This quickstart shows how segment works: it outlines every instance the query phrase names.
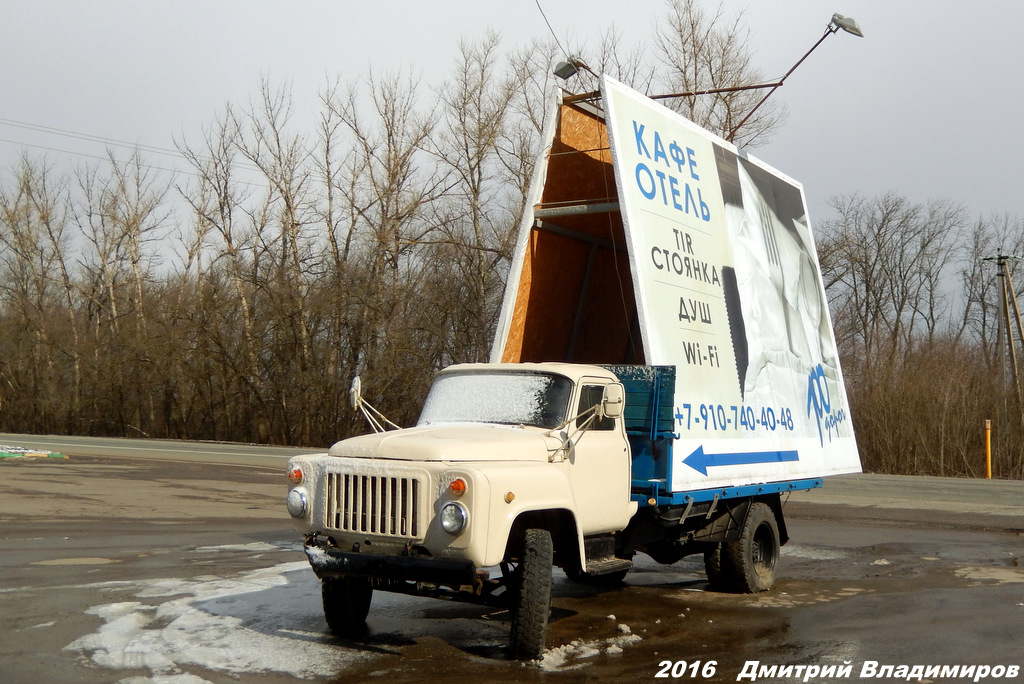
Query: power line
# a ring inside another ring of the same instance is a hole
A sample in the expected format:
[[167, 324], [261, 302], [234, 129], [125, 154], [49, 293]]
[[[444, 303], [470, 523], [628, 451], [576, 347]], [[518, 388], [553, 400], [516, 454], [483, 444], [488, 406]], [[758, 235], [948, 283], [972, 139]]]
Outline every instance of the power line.
[[[126, 162], [115, 158], [57, 148], [48, 146], [12, 140], [4, 138], [0, 138], [0, 142], [8, 143], [26, 147], [30, 147], [43, 150], [104, 161], [112, 161], [119, 164], [125, 164]], [[191, 176], [197, 178], [202, 178], [202, 175], [194, 171], [183, 170], [176, 168], [167, 168], [141, 162], [137, 164], [143, 168], [175, 174], [181, 174]], [[238, 183], [255, 187], [262, 187], [262, 184], [241, 180], [236, 180]], [[251, 168], [255, 171], [255, 167], [246, 167]]]
[[181, 153], [175, 149], [166, 148], [137, 143], [132, 143], [116, 139], [53, 127], [8, 119], [0, 118], [0, 125], [4, 125], [19, 128], [55, 135], [104, 144], [142, 150], [154, 153], [181, 157]]
[[571, 57], [560, 42], [551, 25], [540, 3], [540, 0], [535, 0], [535, 3], [544, 21], [556, 44], [566, 58], [571, 61]]
[[[139, 143], [133, 143], [118, 139], [33, 123], [0, 118], [0, 125], [8, 126], [41, 133], [102, 144], [109, 146], [119, 147], [151, 153], [172, 156], [180, 160], [190, 161], [180, 150]], [[99, 159], [106, 159], [93, 154], [77, 152], [35, 144], [7, 139], [0, 139], [3, 142], [48, 150], [67, 154]], [[244, 162], [236, 163], [238, 167], [253, 171], [261, 171], [256, 165]], [[211, 160], [206, 155], [195, 155], [200, 159]], [[179, 171], [191, 175], [197, 175], [186, 171]], [[148, 166], [149, 168], [160, 169], [160, 167]]]
[[[43, 145], [8, 139], [4, 138], [0, 138], [0, 142], [4, 142], [12, 144], [40, 149], [48, 151], [78, 156], [105, 161], [111, 161], [110, 157], [69, 150]], [[148, 164], [140, 164], [140, 166], [156, 170], [174, 173], [182, 173], [192, 175], [196, 175], [195, 173], [174, 168], [168, 168], [160, 167]]]

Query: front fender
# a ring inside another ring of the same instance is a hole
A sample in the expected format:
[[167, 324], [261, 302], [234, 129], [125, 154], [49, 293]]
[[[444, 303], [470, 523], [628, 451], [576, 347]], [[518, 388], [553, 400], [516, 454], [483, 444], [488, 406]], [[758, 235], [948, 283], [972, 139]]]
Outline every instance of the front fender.
[[516, 520], [522, 516], [537, 512], [563, 510], [571, 514], [578, 548], [582, 549], [582, 534], [576, 515], [572, 486], [562, 464], [527, 462], [509, 462], [505, 463], [488, 463], [486, 469], [480, 469], [480, 475], [488, 481], [490, 493], [488, 504], [489, 512], [485, 534], [487, 547], [482, 554], [485, 566], [497, 565], [504, 560], [507, 544]]

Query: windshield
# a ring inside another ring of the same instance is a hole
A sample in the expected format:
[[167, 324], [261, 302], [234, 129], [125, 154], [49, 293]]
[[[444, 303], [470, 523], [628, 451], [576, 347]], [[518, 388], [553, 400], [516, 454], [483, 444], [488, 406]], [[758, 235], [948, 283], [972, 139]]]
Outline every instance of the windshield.
[[426, 400], [418, 422], [419, 425], [453, 422], [481, 422], [514, 425], [530, 425], [550, 429], [558, 427], [565, 419], [572, 388], [571, 380], [563, 376], [544, 373], [492, 372], [447, 373], [436, 378]]

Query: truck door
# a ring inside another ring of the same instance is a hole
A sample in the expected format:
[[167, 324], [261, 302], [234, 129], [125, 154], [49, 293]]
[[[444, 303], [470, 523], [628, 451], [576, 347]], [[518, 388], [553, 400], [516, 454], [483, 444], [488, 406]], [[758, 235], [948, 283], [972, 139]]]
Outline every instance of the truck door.
[[[604, 418], [591, 421], [588, 427], [575, 435], [574, 446], [569, 458], [569, 475], [575, 497], [578, 520], [584, 535], [624, 529], [637, 507], [630, 499], [630, 453], [621, 419]], [[578, 414], [600, 403], [607, 380], [600, 378], [583, 378], [581, 385]], [[587, 421], [583, 417], [572, 428], [577, 429]]]

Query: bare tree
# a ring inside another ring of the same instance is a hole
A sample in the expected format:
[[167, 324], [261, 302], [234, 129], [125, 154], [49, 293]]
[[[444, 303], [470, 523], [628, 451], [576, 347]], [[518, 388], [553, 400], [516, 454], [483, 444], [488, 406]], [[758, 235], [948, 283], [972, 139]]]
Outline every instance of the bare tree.
[[145, 368], [152, 360], [149, 354], [146, 291], [151, 281], [152, 254], [146, 250], [147, 245], [159, 238], [166, 216], [162, 208], [167, 188], [143, 162], [136, 152], [128, 162], [120, 162], [109, 152], [107, 164], [81, 168], [76, 175], [81, 200], [75, 203], [74, 220], [85, 241], [79, 263], [87, 275], [83, 287], [92, 336], [97, 342], [92, 354], [92, 365], [99, 378], [110, 383], [112, 402], [103, 405], [93, 401], [91, 420], [99, 431], [130, 429], [143, 435], [154, 412], [144, 381], [147, 375]]
[[[193, 211], [193, 237], [187, 250], [196, 258], [195, 311], [202, 331], [201, 346], [211, 364], [240, 383], [240, 389], [248, 399], [239, 405], [240, 419], [248, 418], [254, 423], [254, 439], [268, 439], [270, 431], [269, 411], [263, 388], [264, 381], [259, 362], [259, 335], [253, 301], [256, 289], [251, 272], [258, 268], [256, 244], [258, 239], [245, 223], [245, 208], [250, 205], [252, 188], [239, 180], [238, 147], [242, 130], [234, 108], [228, 107], [211, 130], [207, 131], [202, 145], [194, 148], [179, 144], [179, 150], [190, 163], [198, 180], [192, 189], [180, 189]], [[218, 299], [229, 295], [234, 303], [233, 312], [241, 318], [236, 327], [242, 338], [232, 342], [227, 339]], [[223, 396], [225, 406], [234, 392], [229, 378], [221, 378], [216, 389], [209, 387], [207, 393]], [[207, 245], [213, 252], [210, 261], [204, 268], [202, 257]], [[221, 272], [230, 284], [228, 292], [223, 292], [220, 286]], [[208, 371], [202, 377], [212, 382], [215, 376]]]
[[238, 141], [238, 150], [259, 170], [269, 187], [266, 198], [249, 216], [257, 235], [265, 234], [264, 227], [271, 223], [277, 226], [267, 252], [275, 251], [273, 281], [263, 291], [276, 299], [272, 314], [277, 320], [271, 328], [275, 362], [267, 374], [275, 379], [275, 394], [281, 406], [290, 407], [283, 414], [288, 442], [310, 443], [312, 410], [310, 394], [315, 391], [310, 373], [314, 364], [311, 324], [307, 309], [310, 274], [322, 272], [322, 262], [317, 255], [310, 225], [315, 222], [316, 200], [313, 196], [313, 157], [303, 136], [291, 132], [291, 96], [286, 88], [273, 89], [265, 80], [260, 86], [259, 99], [246, 113], [246, 127]]
[[351, 308], [350, 367], [360, 370], [375, 369], [382, 389], [405, 389], [398, 367], [394, 355], [407, 358], [417, 351], [410, 337], [409, 305], [417, 303], [416, 280], [421, 263], [416, 256], [424, 243], [431, 241], [435, 227], [428, 219], [428, 206], [445, 192], [445, 177], [431, 162], [427, 148], [429, 137], [435, 129], [436, 114], [419, 110], [416, 99], [417, 80], [399, 75], [378, 78], [371, 75], [364, 84], [351, 85], [344, 94], [325, 103], [345, 128], [350, 161], [333, 185], [352, 220], [346, 240], [346, 254], [349, 258], [347, 274], [352, 280], [355, 303]]
[[[750, 31], [742, 27], [742, 15], [727, 17], [722, 6], [710, 10], [698, 0], [669, 0], [666, 18], [657, 24], [654, 35], [655, 58], [661, 66], [656, 82], [667, 93], [699, 92], [760, 84], [766, 79], [754, 65], [753, 56], [748, 47]], [[726, 138], [765, 94], [760, 90], [743, 90], [669, 99], [666, 104], [699, 125]], [[755, 147], [766, 143], [785, 120], [785, 109], [777, 100], [769, 100], [754, 113], [732, 139], [741, 147]]]
[[1024, 220], [1004, 214], [976, 220], [966, 238], [965, 253], [958, 272], [961, 285], [961, 297], [965, 303], [959, 325], [963, 333], [979, 343], [987, 366], [995, 369], [1000, 361], [997, 352], [1005, 345], [999, 337], [1001, 310], [1001, 288], [996, 261], [1000, 255], [1008, 257], [1007, 266], [1018, 288], [1023, 287], [1024, 253]]
[[634, 45], [631, 49], [623, 46], [621, 36], [613, 26], [603, 33], [598, 44], [596, 64], [594, 70], [599, 73], [608, 75], [640, 92], [650, 93], [657, 76], [657, 67], [646, 58], [647, 49], [644, 45]]
[[[62, 416], [65, 429], [74, 419], [81, 385], [80, 366], [77, 355], [77, 328], [72, 308], [74, 297], [68, 274], [65, 206], [67, 189], [63, 180], [53, 178], [51, 170], [44, 164], [36, 164], [23, 155], [12, 176], [12, 186], [9, 191], [0, 186], [0, 310], [6, 322], [0, 365], [0, 394], [5, 386], [11, 389], [7, 408], [53, 430], [58, 427], [57, 417]], [[73, 398], [71, 406], [61, 410], [59, 396], [63, 368], [59, 362], [64, 352], [72, 358], [73, 384], [69, 393]]]
[[871, 199], [855, 195], [834, 199], [832, 205], [839, 217], [821, 224], [822, 264], [824, 278], [830, 285], [830, 301], [838, 319], [842, 324], [837, 337], [848, 344], [847, 353], [869, 365], [876, 363], [889, 366], [923, 334], [925, 340], [934, 338], [940, 325], [948, 325], [943, 284], [951, 274], [950, 265], [959, 243], [958, 238], [966, 223], [963, 208], [948, 202], [934, 201], [927, 206], [917, 205], [893, 192]]
[[438, 90], [438, 100], [442, 108], [438, 135], [433, 136], [433, 149], [449, 182], [438, 220], [442, 241], [451, 247], [452, 268], [445, 269], [451, 279], [457, 281], [465, 296], [454, 298], [444, 296], [445, 287], [440, 288], [438, 304], [449, 303], [446, 325], [464, 332], [449, 352], [451, 358], [478, 361], [486, 360], [503, 284], [499, 265], [509, 260], [518, 214], [508, 211], [509, 202], [503, 201], [509, 190], [500, 158], [502, 135], [506, 127], [507, 113], [515, 94], [513, 83], [499, 74], [498, 36], [490, 32], [475, 43], [461, 43], [459, 60], [449, 81]]

